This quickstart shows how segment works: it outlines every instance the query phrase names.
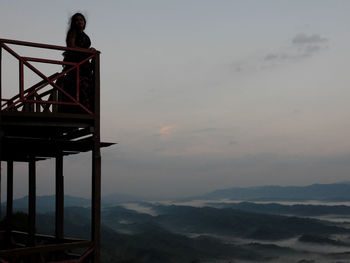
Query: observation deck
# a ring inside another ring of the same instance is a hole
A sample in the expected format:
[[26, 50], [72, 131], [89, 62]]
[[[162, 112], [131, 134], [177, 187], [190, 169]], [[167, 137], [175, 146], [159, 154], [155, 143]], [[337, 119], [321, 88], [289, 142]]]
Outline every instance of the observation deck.
[[[114, 143], [100, 142], [100, 52], [90, 50], [4, 39], [0, 39], [0, 161], [7, 163], [6, 210], [5, 229], [0, 230], [0, 262], [7, 262], [66, 262], [99, 262], [100, 229], [101, 169], [101, 161], [100, 148], [109, 146]], [[88, 241], [64, 237], [64, 205], [63, 158], [70, 155], [91, 151], [91, 237]], [[36, 233], [36, 162], [55, 158], [55, 236], [45, 236]], [[28, 213], [27, 232], [19, 232], [14, 230], [13, 221], [13, 168], [14, 162], [28, 162]], [[55, 53], [70, 52], [84, 54], [82, 60], [73, 62], [63, 61], [55, 58], [45, 58], [46, 53]], [[85, 96], [82, 87], [82, 81], [88, 82], [89, 94]], [[42, 57], [21, 55], [26, 51], [30, 54], [42, 53]], [[17, 74], [10, 67], [18, 63]], [[67, 253], [79, 247], [79, 253]], [[85, 77], [87, 67], [89, 69], [88, 78]], [[11, 78], [17, 79], [11, 82]]]

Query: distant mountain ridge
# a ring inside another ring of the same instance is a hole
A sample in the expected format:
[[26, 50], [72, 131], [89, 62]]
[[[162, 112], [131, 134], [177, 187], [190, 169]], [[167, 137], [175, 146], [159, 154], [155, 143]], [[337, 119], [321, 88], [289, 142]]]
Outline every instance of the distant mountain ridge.
[[[142, 198], [123, 194], [113, 194], [109, 195], [103, 196], [101, 202], [102, 206], [109, 206], [118, 204], [123, 203], [134, 202], [138, 202], [142, 201]], [[36, 206], [37, 212], [42, 213], [50, 212], [55, 211], [55, 195], [44, 195], [40, 196], [36, 196]], [[91, 200], [87, 198], [78, 197], [74, 196], [66, 195], [64, 197], [64, 207], [91, 207]], [[24, 196], [13, 201], [13, 206], [15, 211], [27, 211], [28, 207], [28, 196]], [[4, 210], [6, 206], [6, 201], [1, 203], [1, 207], [2, 206]]]
[[203, 195], [195, 197], [191, 199], [202, 199], [215, 200], [224, 199], [248, 201], [299, 201], [316, 200], [328, 202], [339, 202], [350, 201], [350, 184], [346, 181], [341, 183], [327, 184], [314, 184], [306, 186], [270, 186], [248, 187], [247, 188], [237, 187], [217, 190]]
[[[41, 196], [37, 196], [36, 199], [36, 208], [37, 212], [42, 213], [50, 212], [55, 210], [55, 196], [53, 195], [45, 195]], [[64, 206], [67, 207], [86, 207], [91, 205], [91, 201], [89, 199], [78, 197], [68, 195], [64, 195]], [[15, 211], [27, 211], [28, 205], [28, 196], [24, 196], [24, 197], [17, 199], [16, 198], [13, 202], [13, 207]], [[6, 201], [1, 204], [4, 207], [6, 207]]]
[[[181, 199], [183, 200], [193, 200], [197, 199], [206, 200], [220, 200], [224, 199], [244, 201], [293, 201], [298, 202], [311, 200], [327, 202], [350, 202], [350, 182], [340, 182], [342, 183], [324, 184], [314, 184], [306, 186], [275, 186], [239, 187], [235, 187], [224, 189], [220, 189], [203, 195], [186, 198]], [[111, 194], [102, 197], [102, 206], [107, 207], [129, 202], [145, 202], [149, 201], [139, 197], [122, 194]], [[36, 196], [37, 211], [41, 213], [49, 212], [55, 210], [55, 195]], [[86, 198], [65, 195], [64, 203], [65, 207], [88, 207], [91, 205], [91, 201]], [[14, 200], [14, 209], [17, 210], [26, 211], [28, 206], [28, 196], [27, 196]], [[6, 207], [6, 202], [2, 202], [2, 207]]]
[[115, 194], [110, 194], [102, 196], [102, 200], [101, 201], [103, 206], [107, 206], [114, 205], [121, 203], [133, 202], [137, 202], [146, 201], [144, 197], [135, 196], [131, 195], [114, 193]]

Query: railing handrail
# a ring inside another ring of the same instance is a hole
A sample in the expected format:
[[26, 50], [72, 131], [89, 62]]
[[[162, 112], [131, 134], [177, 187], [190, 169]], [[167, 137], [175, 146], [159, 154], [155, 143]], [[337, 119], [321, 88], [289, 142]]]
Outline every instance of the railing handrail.
[[67, 51], [73, 51], [87, 53], [95, 54], [98, 53], [102, 53], [99, 51], [94, 49], [76, 48], [69, 47], [56, 45], [31, 42], [15, 40], [7, 39], [0, 38], [0, 43], [3, 43], [16, 45], [34, 47], [48, 49], [58, 50]]
[[[92, 59], [98, 62], [93, 64], [95, 65], [93, 70], [94, 74], [95, 94], [97, 86], [99, 90], [99, 76], [96, 79], [96, 71], [99, 75], [99, 59], [100, 52], [94, 49], [78, 48], [74, 48], [62, 46], [38, 43], [0, 38], [0, 61], [1, 59], [1, 50], [3, 49], [7, 51], [19, 61], [19, 99], [7, 106], [8, 109], [24, 105], [23, 103], [38, 103], [37, 105], [49, 104], [54, 105], [62, 104], [63, 105], [75, 105], [79, 106], [90, 115], [94, 113], [82, 104], [79, 98], [80, 91], [79, 82], [79, 66]], [[64, 51], [81, 52], [87, 54], [88, 57], [78, 62], [71, 62], [31, 57], [22, 56], [15, 52], [9, 45], [16, 45], [21, 46], [55, 50], [58, 51]], [[68, 98], [71, 101], [54, 101], [50, 100], [45, 101], [41, 100], [30, 99], [31, 96], [48, 85], [52, 85], [52, 90], [56, 90]], [[26, 66], [46, 82], [26, 95], [25, 96], [24, 83], [24, 76], [23, 72], [24, 66]], [[34, 62], [54, 64], [69, 65], [73, 67], [63, 69], [59, 75], [52, 79], [49, 78], [29, 62]], [[54, 82], [72, 70], [76, 70], [76, 95], [70, 94], [55, 83]], [[0, 101], [11, 102], [9, 99], [2, 98], [1, 93], [1, 60], [0, 63]], [[0, 103], [0, 111], [2, 110], [2, 106], [6, 107], [5, 104]]]

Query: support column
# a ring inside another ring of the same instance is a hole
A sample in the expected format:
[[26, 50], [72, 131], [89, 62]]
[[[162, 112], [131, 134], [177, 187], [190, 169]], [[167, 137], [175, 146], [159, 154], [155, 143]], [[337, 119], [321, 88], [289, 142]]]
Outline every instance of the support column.
[[95, 88], [94, 97], [94, 127], [93, 138], [92, 161], [92, 209], [91, 232], [91, 239], [94, 243], [94, 247], [95, 249], [93, 255], [92, 262], [96, 263], [100, 262], [100, 228], [101, 198], [101, 165], [100, 142], [100, 63], [99, 54], [96, 54], [94, 65], [94, 90]]
[[95, 245], [94, 260], [95, 263], [99, 262], [100, 246], [100, 228], [101, 198], [101, 161], [100, 150], [97, 144], [100, 143], [96, 141], [92, 155], [93, 155], [92, 166], [93, 171], [92, 176], [92, 211], [91, 234], [91, 238]]
[[28, 218], [28, 246], [34, 246], [35, 244], [35, 230], [36, 210], [36, 163], [35, 159], [31, 159], [29, 162], [29, 189]]
[[[1, 112], [0, 113], [0, 218], [2, 218], [1, 195], [2, 191], [1, 190], [1, 170], [2, 152], [2, 138], [3, 140], [2, 122], [1, 118], [2, 118]], [[1, 103], [2, 95], [2, 47], [0, 44], [0, 101]], [[0, 110], [1, 111], [1, 107]]]
[[63, 239], [64, 233], [64, 187], [63, 166], [63, 158], [62, 154], [60, 154], [56, 156], [56, 193], [55, 197], [56, 199], [55, 219], [55, 231], [56, 239], [61, 240]]
[[11, 160], [7, 162], [7, 196], [6, 215], [6, 241], [7, 247], [11, 247], [11, 234], [13, 226], [12, 226], [13, 206], [13, 161]]
[[0, 45], [0, 102], [2, 98], [2, 45]]
[[[0, 131], [0, 220], [2, 217], [2, 209], [1, 202], [2, 204], [1, 196], [2, 192], [1, 189], [2, 185], [1, 178], [2, 180], [1, 175], [2, 168], [1, 163], [2, 163], [1, 160], [2, 160], [1, 155], [2, 142], [1, 135], [1, 130]], [[1, 129], [1, 126], [0, 128]]]

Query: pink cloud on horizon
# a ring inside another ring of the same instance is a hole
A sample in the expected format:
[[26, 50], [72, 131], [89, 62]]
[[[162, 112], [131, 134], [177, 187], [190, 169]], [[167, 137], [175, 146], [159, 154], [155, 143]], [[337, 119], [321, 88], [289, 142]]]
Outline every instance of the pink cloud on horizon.
[[172, 132], [170, 131], [175, 127], [172, 125], [164, 125], [166, 126], [162, 126], [158, 131], [158, 134], [162, 136], [168, 135]]

